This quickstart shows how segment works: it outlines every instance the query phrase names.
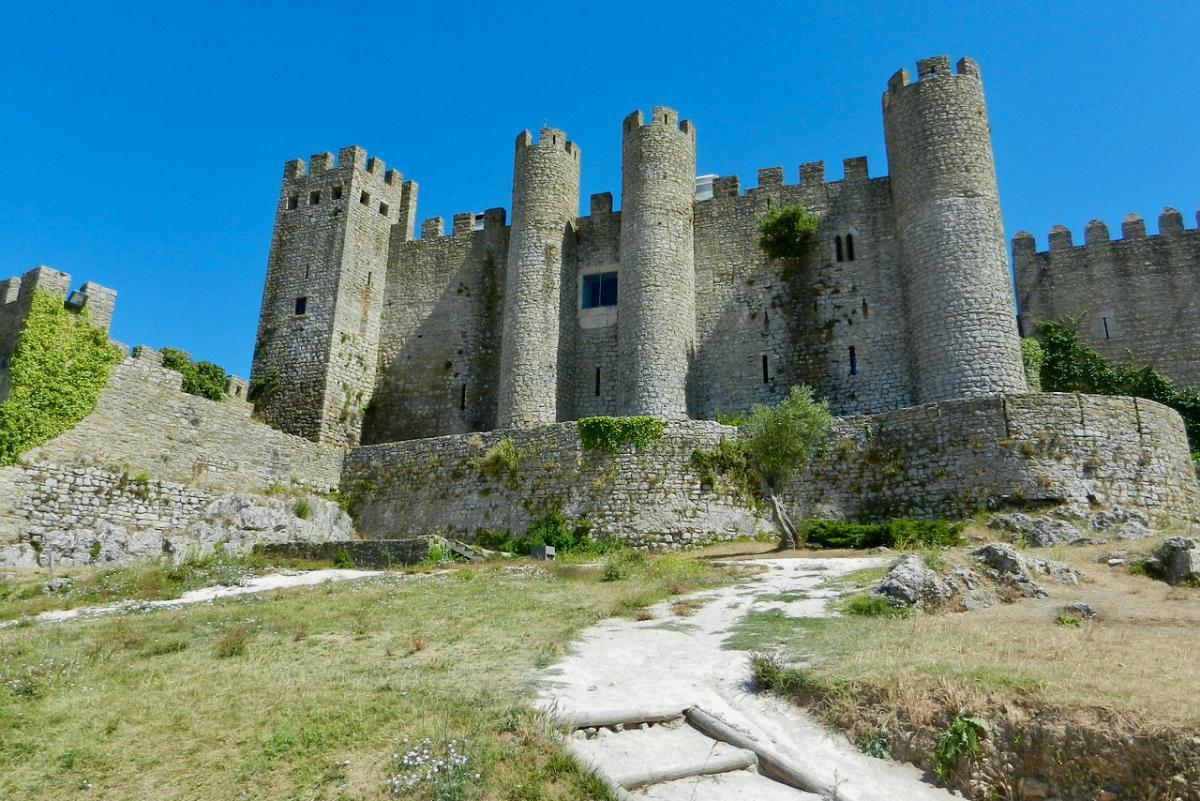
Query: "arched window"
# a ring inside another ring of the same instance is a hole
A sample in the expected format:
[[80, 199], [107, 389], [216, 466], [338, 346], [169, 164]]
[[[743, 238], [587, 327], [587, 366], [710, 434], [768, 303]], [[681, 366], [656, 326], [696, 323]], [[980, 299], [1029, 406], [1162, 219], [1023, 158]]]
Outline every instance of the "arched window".
[[853, 235], [848, 233], [846, 236], [846, 260], [851, 261], [855, 260], [854, 245]]
[[835, 237], [835, 257], [837, 262], [841, 262], [844, 260], [843, 255], [843, 250], [842, 237], [839, 235]]

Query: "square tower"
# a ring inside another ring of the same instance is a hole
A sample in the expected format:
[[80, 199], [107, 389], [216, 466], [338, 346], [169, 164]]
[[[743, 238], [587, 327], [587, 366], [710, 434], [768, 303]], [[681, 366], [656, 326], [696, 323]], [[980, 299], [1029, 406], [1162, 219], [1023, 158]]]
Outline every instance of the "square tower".
[[251, 375], [251, 394], [263, 419], [277, 428], [319, 442], [347, 446], [358, 444], [363, 411], [373, 391], [390, 235], [398, 225], [405, 239], [411, 239], [417, 187], [357, 146], [340, 150], [336, 165], [330, 152], [313, 155], [307, 166], [299, 159], [287, 163], [278, 204]]

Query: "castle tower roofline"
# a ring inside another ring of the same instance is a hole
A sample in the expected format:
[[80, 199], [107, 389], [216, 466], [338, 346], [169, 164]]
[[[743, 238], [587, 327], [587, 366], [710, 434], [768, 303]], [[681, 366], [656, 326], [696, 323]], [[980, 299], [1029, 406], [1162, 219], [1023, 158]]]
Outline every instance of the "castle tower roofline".
[[623, 129], [626, 133], [639, 128], [657, 126], [676, 128], [681, 132], [694, 140], [696, 135], [695, 129], [690, 120], [680, 120], [678, 111], [664, 106], [652, 106], [650, 121], [646, 121], [641, 109], [636, 110], [627, 115], [623, 122]]
[[890, 78], [887, 85], [889, 93], [899, 91], [909, 86], [948, 77], [971, 77], [977, 80], [982, 77], [977, 63], [973, 60], [965, 57], [960, 59], [956, 65], [956, 73], [951, 71], [950, 60], [948, 56], [942, 55], [924, 59], [918, 60], [917, 65], [918, 82], [913, 82], [907, 69], [900, 69]]
[[549, 127], [542, 127], [538, 133], [538, 139], [535, 141], [530, 131], [526, 129], [519, 134], [516, 139], [516, 147], [518, 151], [528, 148], [549, 149], [554, 148], [562, 150], [571, 155], [578, 161], [580, 154], [578, 146], [572, 141], [568, 139], [566, 134], [563, 130]]

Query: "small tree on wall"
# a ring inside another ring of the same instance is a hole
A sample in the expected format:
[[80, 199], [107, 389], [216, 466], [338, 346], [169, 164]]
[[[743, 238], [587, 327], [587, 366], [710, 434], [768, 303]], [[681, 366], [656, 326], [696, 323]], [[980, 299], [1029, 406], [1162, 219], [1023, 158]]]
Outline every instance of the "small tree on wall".
[[833, 423], [827, 401], [816, 401], [809, 386], [799, 385], [791, 387], [788, 397], [776, 406], [756, 405], [741, 428], [740, 442], [745, 452], [748, 464], [758, 480], [762, 494], [769, 499], [774, 520], [781, 532], [780, 550], [794, 549], [798, 543], [797, 532], [777, 495], [796, 473], [804, 470], [817, 452]]
[[820, 222], [820, 218], [808, 212], [800, 205], [790, 205], [769, 209], [759, 221], [759, 247], [765, 255], [772, 259], [799, 259], [805, 254], [816, 233]]

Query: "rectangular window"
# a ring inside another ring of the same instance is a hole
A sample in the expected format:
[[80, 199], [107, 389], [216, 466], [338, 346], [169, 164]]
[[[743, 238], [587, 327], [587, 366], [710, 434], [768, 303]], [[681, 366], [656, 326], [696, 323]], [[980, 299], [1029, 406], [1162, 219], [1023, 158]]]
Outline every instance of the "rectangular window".
[[343, 193], [343, 186], [337, 185], [332, 188], [332, 200], [341, 200]]
[[1107, 316], [1102, 318], [1105, 339], [1111, 339], [1109, 328]]
[[295, 299], [294, 314], [298, 316], [306, 314], [307, 301], [307, 297], [299, 297]]
[[598, 397], [600, 394], [600, 386], [601, 376], [599, 367], [595, 368], [594, 389], [594, 395]]
[[618, 273], [614, 272], [598, 273], [583, 276], [582, 287], [581, 308], [586, 309], [618, 305]]
[[379, 214], [380, 214], [386, 217], [389, 213], [389, 205], [385, 203], [380, 203], [379, 208]]
[[291, 194], [288, 199], [287, 208], [290, 210], [294, 210], [298, 208], [299, 202], [299, 196], [295, 194]]
[[360, 204], [365, 205], [369, 205], [370, 201], [370, 195], [367, 191], [363, 191], [360, 196]]
[[314, 191], [310, 193], [310, 205], [320, 205], [321, 195], [320, 191]]
[[769, 356], [764, 354], [761, 358], [762, 378], [763, 383], [769, 383], [770, 376], [769, 369]]

